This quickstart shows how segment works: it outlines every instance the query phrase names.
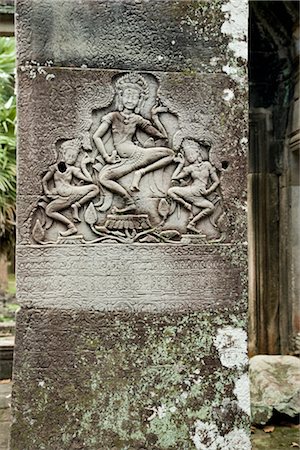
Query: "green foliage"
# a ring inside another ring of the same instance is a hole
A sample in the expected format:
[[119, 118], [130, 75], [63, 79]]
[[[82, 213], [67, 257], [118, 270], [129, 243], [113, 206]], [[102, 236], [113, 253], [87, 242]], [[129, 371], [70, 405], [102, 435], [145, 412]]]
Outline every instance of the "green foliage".
[[16, 189], [16, 157], [15, 153], [16, 147], [15, 129], [16, 117], [16, 102], [14, 92], [15, 54], [15, 42], [14, 38], [0, 37], [0, 245], [1, 253], [7, 253], [14, 248], [15, 236], [15, 211]]

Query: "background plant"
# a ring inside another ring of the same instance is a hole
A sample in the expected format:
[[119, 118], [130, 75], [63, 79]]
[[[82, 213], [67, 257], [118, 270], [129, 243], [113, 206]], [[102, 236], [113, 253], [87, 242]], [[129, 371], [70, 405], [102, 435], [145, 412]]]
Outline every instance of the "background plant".
[[16, 209], [15, 205], [16, 197], [16, 139], [15, 134], [16, 112], [16, 101], [14, 92], [15, 78], [15, 42], [14, 38], [0, 37], [0, 250], [1, 254], [8, 254], [14, 251], [15, 237], [15, 215]]

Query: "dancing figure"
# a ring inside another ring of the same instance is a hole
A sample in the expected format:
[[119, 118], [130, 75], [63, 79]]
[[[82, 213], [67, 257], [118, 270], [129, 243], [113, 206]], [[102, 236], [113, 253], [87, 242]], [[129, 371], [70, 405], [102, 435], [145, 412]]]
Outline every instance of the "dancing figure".
[[[80, 222], [79, 213], [79, 208], [87, 202], [97, 196], [99, 189], [95, 184], [92, 184], [92, 178], [87, 169], [87, 163], [93, 162], [86, 152], [82, 159], [80, 168], [74, 166], [77, 160], [80, 149], [79, 141], [75, 139], [64, 142], [61, 147], [61, 156], [60, 161], [50, 167], [42, 181], [45, 195], [51, 200], [45, 210], [47, 216], [60, 222], [67, 226], [67, 230], [59, 233], [63, 236], [69, 236], [77, 233], [77, 229], [74, 222]], [[73, 221], [69, 220], [61, 211], [71, 207]], [[81, 185], [76, 185], [73, 184], [74, 178], [80, 179]], [[53, 187], [49, 188], [49, 182], [53, 180]], [[90, 183], [84, 186], [84, 182]]]
[[[184, 139], [182, 145], [184, 156], [180, 153], [177, 155], [176, 160], [179, 163], [172, 176], [172, 180], [191, 179], [190, 185], [182, 186], [177, 186], [171, 187], [168, 191], [168, 195], [177, 202], [182, 205], [191, 212], [190, 219], [186, 229], [199, 233], [199, 230], [195, 227], [202, 218], [210, 216], [215, 211], [215, 206], [207, 197], [216, 190], [220, 183], [216, 170], [208, 160], [203, 160], [201, 153], [201, 144], [192, 139]], [[195, 215], [192, 214], [193, 206], [201, 209], [201, 211]], [[203, 148], [203, 152], [207, 153], [207, 149]], [[187, 161], [188, 165], [184, 165]]]
[[[155, 105], [152, 109], [151, 114], [152, 122], [145, 118], [139, 113], [148, 95], [148, 86], [144, 78], [137, 74], [127, 74], [118, 79], [116, 86], [117, 111], [111, 112], [104, 116], [99, 127], [93, 137], [96, 146], [103, 159], [107, 163], [100, 172], [99, 177], [100, 184], [110, 191], [119, 195], [125, 200], [125, 207], [116, 211], [123, 212], [135, 211], [136, 207], [131, 191], [138, 191], [140, 181], [143, 175], [166, 166], [173, 161], [174, 153], [172, 149], [161, 146], [144, 148], [133, 141], [137, 130], [140, 129], [153, 138], [167, 140], [167, 134], [157, 115], [168, 110], [164, 106]], [[107, 154], [102, 138], [111, 129], [114, 150], [111, 155]], [[133, 179], [129, 190], [125, 189], [118, 181], [122, 177], [134, 171]]]

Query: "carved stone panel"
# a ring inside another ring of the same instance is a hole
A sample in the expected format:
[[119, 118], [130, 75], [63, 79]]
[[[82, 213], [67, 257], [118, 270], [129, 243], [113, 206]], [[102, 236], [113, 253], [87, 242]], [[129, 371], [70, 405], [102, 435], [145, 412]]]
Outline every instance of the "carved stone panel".
[[[245, 222], [241, 211], [245, 193], [243, 181], [233, 175], [237, 166], [244, 166], [244, 146], [242, 138], [237, 140], [224, 119], [228, 106], [222, 95], [228, 80], [218, 75], [212, 81], [205, 76], [184, 76], [180, 83], [177, 74], [105, 73], [85, 73], [84, 81], [79, 81], [80, 73], [46, 68], [42, 74], [37, 70], [34, 82], [25, 66], [20, 82], [26, 93], [32, 92], [35, 115], [43, 116], [43, 122], [28, 130], [26, 150], [21, 147], [20, 159], [27, 163], [38, 155], [39, 161], [28, 175], [20, 174], [20, 196], [32, 204], [24, 212], [24, 223], [20, 222], [21, 243], [49, 244], [78, 243], [183, 243], [229, 242], [245, 234]], [[28, 104], [20, 99], [20, 109], [26, 111]], [[37, 197], [29, 199], [28, 193]]]

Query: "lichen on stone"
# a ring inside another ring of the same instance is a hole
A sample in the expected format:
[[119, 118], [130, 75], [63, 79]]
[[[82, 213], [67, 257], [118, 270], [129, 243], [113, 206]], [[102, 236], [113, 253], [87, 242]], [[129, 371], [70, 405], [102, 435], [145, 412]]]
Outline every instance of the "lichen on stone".
[[239, 369], [246, 365], [248, 361], [247, 352], [247, 334], [243, 329], [239, 328], [235, 328], [228, 326], [223, 328], [218, 329], [217, 335], [214, 340], [214, 344], [217, 348], [222, 365], [229, 368], [237, 368]]

